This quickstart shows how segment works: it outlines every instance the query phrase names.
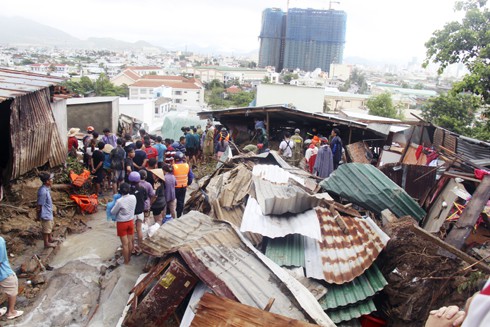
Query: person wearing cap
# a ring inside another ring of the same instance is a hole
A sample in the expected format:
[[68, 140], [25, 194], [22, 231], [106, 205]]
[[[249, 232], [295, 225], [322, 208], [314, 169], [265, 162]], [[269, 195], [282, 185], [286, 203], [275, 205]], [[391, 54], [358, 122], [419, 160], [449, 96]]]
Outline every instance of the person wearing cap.
[[332, 139], [331, 140], [331, 149], [333, 156], [333, 160], [334, 170], [336, 170], [337, 169], [342, 158], [342, 141], [340, 137], [340, 132], [338, 128], [334, 128], [331, 132]]
[[76, 138], [76, 134], [81, 130], [78, 128], [71, 128], [68, 133], [68, 155], [75, 158], [77, 157], [76, 152], [78, 148], [78, 139]]
[[295, 166], [299, 167], [300, 163], [302, 159], [302, 154], [303, 150], [304, 142], [303, 138], [300, 135], [300, 129], [296, 128], [295, 130], [295, 134], [291, 137], [291, 142], [292, 140], [294, 144], [293, 151], [293, 162]]
[[177, 152], [175, 158], [175, 162], [173, 165], [174, 174], [176, 181], [176, 185], [175, 190], [177, 203], [176, 204], [176, 211], [177, 217], [181, 216], [183, 212], [186, 192], [187, 186], [191, 184], [194, 178], [194, 175], [191, 168], [189, 166], [184, 160], [185, 156], [182, 152]]
[[0, 237], [0, 287], [4, 292], [7, 296], [8, 308], [0, 308], [0, 316], [6, 314], [7, 321], [21, 316], [24, 312], [19, 310], [15, 310], [15, 306], [18, 292], [18, 279], [15, 273], [11, 268], [9, 262], [6, 247], [6, 243], [3, 237]]
[[112, 215], [116, 216], [117, 234], [120, 238], [122, 246], [122, 253], [125, 265], [130, 263], [130, 256], [133, 251], [134, 243], [134, 215], [137, 202], [136, 197], [132, 194], [130, 194], [130, 185], [126, 183], [122, 183], [119, 188], [119, 193], [121, 194], [121, 198], [117, 200], [114, 206], [111, 210]]
[[317, 145], [318, 141], [314, 139], [313, 138], [305, 153], [305, 170], [311, 173], [313, 173], [313, 168], [315, 164], [318, 152], [318, 148]]
[[37, 216], [38, 219], [41, 223], [43, 236], [44, 246], [45, 248], [56, 247], [56, 243], [54, 241], [52, 237], [52, 233], [54, 225], [53, 210], [53, 205], [50, 190], [52, 183], [53, 175], [46, 172], [43, 172], [38, 175], [43, 185], [39, 189], [37, 195], [37, 208], [36, 206]]
[[102, 150], [104, 156], [103, 169], [105, 173], [104, 174], [106, 178], [104, 182], [104, 187], [102, 189], [107, 190], [111, 188], [112, 177], [111, 160], [111, 153], [114, 148], [109, 144], [105, 144], [103, 149]]
[[206, 127], [205, 135], [203, 141], [203, 152], [204, 156], [209, 158], [213, 155], [214, 151], [214, 127], [210, 122]]
[[113, 148], [117, 146], [117, 139], [116, 135], [112, 134], [110, 130], [111, 129], [105, 128], [103, 131], [104, 136], [102, 138], [102, 142], [104, 142], [106, 144], [110, 144]]

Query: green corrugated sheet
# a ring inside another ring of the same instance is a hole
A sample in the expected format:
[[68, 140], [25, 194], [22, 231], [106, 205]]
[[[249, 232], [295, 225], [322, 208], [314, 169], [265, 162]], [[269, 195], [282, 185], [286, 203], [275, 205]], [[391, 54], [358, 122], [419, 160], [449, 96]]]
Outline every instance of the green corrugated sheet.
[[285, 237], [269, 239], [267, 245], [265, 255], [277, 264], [281, 266], [286, 266], [305, 267], [305, 259], [304, 236], [297, 234], [292, 234]]
[[376, 308], [373, 301], [370, 299], [365, 301], [357, 303], [353, 305], [345, 307], [341, 307], [339, 308], [326, 311], [327, 314], [331, 319], [334, 323], [339, 323], [343, 321], [348, 321], [362, 316], [370, 313], [376, 311]]
[[327, 294], [318, 301], [324, 310], [334, 309], [356, 303], [370, 298], [383, 289], [388, 284], [381, 272], [376, 265], [373, 265], [362, 275], [358, 277], [351, 282], [340, 285], [332, 284], [328, 284], [327, 288], [328, 290]]
[[350, 163], [342, 165], [328, 178], [320, 182], [320, 186], [328, 192], [338, 195], [364, 208], [380, 214], [382, 210], [389, 208], [397, 217], [409, 215], [420, 221], [427, 214], [412, 197], [374, 166], [368, 164]]

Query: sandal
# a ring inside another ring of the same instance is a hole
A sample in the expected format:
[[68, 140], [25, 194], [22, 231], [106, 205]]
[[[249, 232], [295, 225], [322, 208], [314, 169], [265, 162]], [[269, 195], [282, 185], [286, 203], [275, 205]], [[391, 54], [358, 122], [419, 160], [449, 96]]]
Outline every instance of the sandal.
[[11, 316], [10, 316], [5, 317], [9, 320], [17, 318], [23, 315], [24, 312], [20, 310], [16, 310], [16, 313], [15, 314]]
[[4, 307], [0, 308], [0, 316], [3, 316], [7, 311], [7, 307]]

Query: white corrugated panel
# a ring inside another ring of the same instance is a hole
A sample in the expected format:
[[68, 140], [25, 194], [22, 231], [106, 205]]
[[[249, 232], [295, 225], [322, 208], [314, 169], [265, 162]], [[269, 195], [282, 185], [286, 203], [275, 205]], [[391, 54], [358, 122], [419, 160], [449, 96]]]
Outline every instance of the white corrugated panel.
[[254, 232], [271, 238], [282, 237], [291, 234], [300, 234], [317, 240], [321, 240], [321, 234], [319, 222], [315, 210], [309, 210], [299, 214], [291, 215], [273, 216], [263, 215], [260, 207], [255, 198], [249, 198], [245, 209], [240, 230], [243, 232]]

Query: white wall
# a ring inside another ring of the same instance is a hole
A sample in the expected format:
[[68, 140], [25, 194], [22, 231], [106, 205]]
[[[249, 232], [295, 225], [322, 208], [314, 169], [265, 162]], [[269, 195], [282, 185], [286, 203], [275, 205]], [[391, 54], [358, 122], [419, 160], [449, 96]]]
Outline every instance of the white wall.
[[154, 100], [129, 100], [126, 98], [120, 98], [119, 105], [119, 113], [135, 118], [142, 121], [148, 125], [152, 125], [154, 118], [155, 107]]
[[55, 101], [51, 103], [52, 112], [60, 135], [61, 140], [66, 150], [67, 144], [68, 139], [67, 135], [68, 133], [67, 118], [67, 112], [66, 99], [55, 99]]
[[292, 104], [297, 109], [312, 113], [315, 112], [323, 112], [324, 92], [324, 88], [316, 88], [295, 86], [280, 84], [260, 84], [257, 88], [257, 102], [256, 106], [277, 105], [285, 105]]

